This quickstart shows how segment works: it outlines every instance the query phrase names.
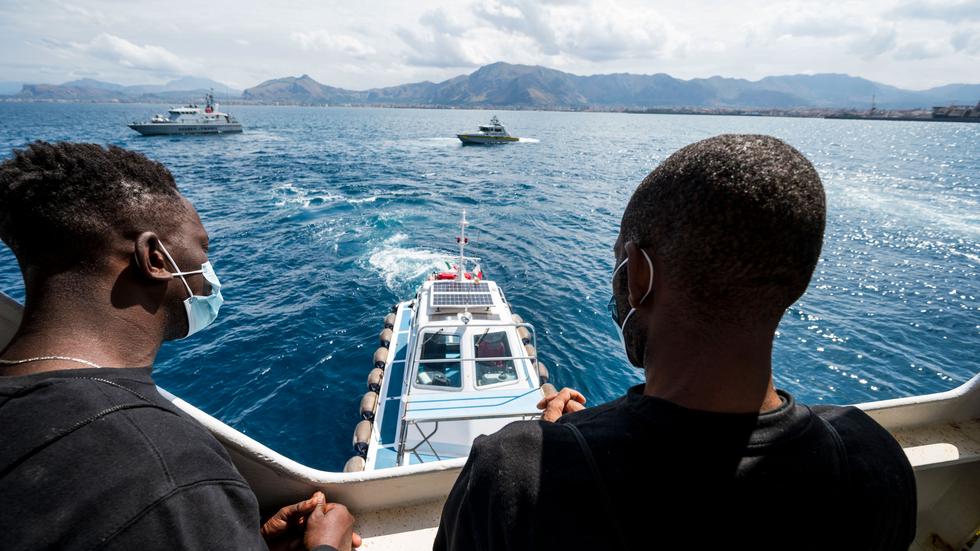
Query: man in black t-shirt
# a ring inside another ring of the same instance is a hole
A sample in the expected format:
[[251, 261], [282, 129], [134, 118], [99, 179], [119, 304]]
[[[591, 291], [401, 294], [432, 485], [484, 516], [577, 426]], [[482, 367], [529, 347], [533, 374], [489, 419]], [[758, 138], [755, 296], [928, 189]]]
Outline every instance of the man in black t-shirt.
[[163, 340], [186, 338], [215, 320], [222, 302], [221, 286], [208, 258], [208, 237], [194, 208], [179, 192], [170, 171], [140, 154], [109, 146], [36, 142], [0, 165], [0, 237], [14, 252], [24, 275], [26, 298], [22, 321], [12, 341], [0, 353], [0, 550], [105, 549], [149, 551], [157, 549], [293, 549], [304, 545], [310, 549], [347, 551], [360, 540], [353, 532], [353, 518], [342, 505], [327, 503], [319, 491], [309, 500], [285, 507], [261, 524], [257, 501], [220, 444], [205, 429], [158, 394], [150, 370]]
[[733, 549], [906, 550], [915, 536], [916, 484], [908, 460], [891, 435], [856, 407], [805, 407], [772, 384], [772, 340], [783, 312], [805, 292], [820, 253], [825, 222], [825, 199], [822, 184], [812, 165], [795, 149], [775, 138], [755, 135], [722, 135], [685, 147], [666, 160], [641, 183], [627, 205], [616, 244], [610, 310], [630, 363], [643, 369], [646, 381], [612, 402], [585, 410], [583, 395], [567, 389], [542, 401], [544, 421], [512, 423], [494, 435], [478, 437], [444, 508], [434, 550], [651, 549]]

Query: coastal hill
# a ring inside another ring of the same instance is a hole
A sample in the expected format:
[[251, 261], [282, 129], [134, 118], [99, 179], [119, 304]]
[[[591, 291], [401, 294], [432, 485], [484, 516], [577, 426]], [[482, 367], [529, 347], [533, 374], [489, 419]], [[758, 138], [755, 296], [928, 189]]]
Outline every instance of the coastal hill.
[[665, 108], [690, 107], [771, 108], [823, 107], [830, 108], [867, 108], [874, 95], [880, 108], [911, 108], [960, 103], [974, 104], [980, 97], [980, 85], [954, 84], [923, 91], [911, 91], [857, 77], [839, 74], [770, 76], [757, 81], [719, 77], [684, 80], [665, 74], [641, 75], [627, 73], [581, 76], [539, 66], [494, 63], [483, 67], [468, 75], [459, 76], [439, 83], [425, 82], [361, 91], [346, 90], [322, 85], [308, 76], [271, 80], [244, 91], [243, 99], [264, 102], [304, 104], [374, 104], [461, 107], [501, 107], [579, 109], [592, 107], [603, 108]]
[[258, 104], [332, 105], [391, 105], [433, 107], [501, 107], [539, 109], [794, 109], [799, 108], [868, 109], [873, 96], [881, 109], [910, 109], [953, 104], [975, 104], [980, 98], [980, 84], [951, 84], [921, 91], [906, 90], [854, 76], [835, 74], [769, 76], [756, 81], [718, 76], [685, 80], [661, 73], [649, 75], [623, 73], [582, 76], [543, 67], [498, 62], [438, 83], [422, 82], [365, 90], [350, 90], [322, 84], [308, 75], [272, 79], [240, 92], [208, 79], [186, 77], [161, 85], [126, 86], [86, 79], [56, 85], [46, 84], [24, 84], [20, 92], [7, 98], [17, 101], [142, 101], [179, 102], [199, 99], [209, 87], [220, 97]]
[[242, 96], [243, 99], [261, 103], [272, 103], [276, 102], [318, 104], [327, 103], [363, 103], [363, 93], [351, 91], [324, 85], [305, 74], [299, 77], [286, 77], [266, 81], [255, 87], [245, 90]]
[[20, 92], [13, 96], [18, 99], [48, 101], [163, 101], [168, 102], [175, 101], [200, 100], [207, 91], [213, 88], [217, 96], [237, 98], [241, 96], [242, 91], [233, 89], [222, 83], [205, 78], [185, 76], [160, 85], [138, 85], [126, 86], [87, 78], [68, 82], [59, 85], [49, 84], [23, 84]]

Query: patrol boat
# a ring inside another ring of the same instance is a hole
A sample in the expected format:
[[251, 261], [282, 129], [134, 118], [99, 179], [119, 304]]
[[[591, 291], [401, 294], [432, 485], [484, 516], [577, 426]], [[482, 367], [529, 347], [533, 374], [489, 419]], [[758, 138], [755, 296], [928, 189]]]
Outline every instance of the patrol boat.
[[127, 126], [143, 135], [208, 134], [242, 133], [242, 125], [236, 118], [229, 114], [218, 111], [218, 105], [214, 100], [213, 92], [209, 92], [205, 97], [205, 104], [203, 108], [195, 104], [191, 104], [181, 107], [173, 107], [168, 111], [169, 117], [159, 114], [155, 115], [149, 122], [133, 122]]
[[493, 116], [489, 125], [479, 125], [479, 131], [475, 133], [466, 133], [457, 135], [458, 139], [464, 144], [499, 144], [517, 142], [519, 138], [510, 135], [500, 122], [496, 116]]
[[[421, 286], [414, 299], [398, 303], [386, 317], [367, 382], [367, 390], [360, 403], [360, 421], [355, 428], [353, 440], [355, 455], [345, 464], [344, 472], [367, 471], [414, 465], [446, 462], [466, 457], [476, 436], [494, 432], [513, 421], [539, 418], [541, 412], [535, 407], [544, 395], [555, 391], [548, 381], [548, 370], [537, 358], [534, 328], [513, 312], [500, 287], [493, 281], [485, 280], [477, 258], [465, 256], [467, 220], [464, 209], [460, 223], [458, 263], [432, 275]], [[467, 261], [475, 262], [472, 270], [467, 270]]]

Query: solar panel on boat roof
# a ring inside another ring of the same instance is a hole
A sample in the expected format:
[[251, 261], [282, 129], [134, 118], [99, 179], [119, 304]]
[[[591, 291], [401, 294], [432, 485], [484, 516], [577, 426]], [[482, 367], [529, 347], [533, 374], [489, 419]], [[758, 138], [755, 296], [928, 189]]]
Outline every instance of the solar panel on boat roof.
[[434, 307], [488, 307], [493, 305], [492, 293], [488, 284], [481, 282], [440, 281], [433, 284], [430, 304]]
[[478, 283], [451, 281], [438, 281], [433, 284], [433, 290], [438, 293], [489, 293], [490, 291], [488, 283]]
[[493, 302], [491, 293], [437, 293], [432, 296], [432, 306], [492, 306]]

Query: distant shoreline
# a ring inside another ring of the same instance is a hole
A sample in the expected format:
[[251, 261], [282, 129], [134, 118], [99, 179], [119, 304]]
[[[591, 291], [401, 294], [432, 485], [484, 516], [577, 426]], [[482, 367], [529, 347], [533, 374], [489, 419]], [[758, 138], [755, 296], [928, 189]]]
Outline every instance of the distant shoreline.
[[[816, 108], [765, 109], [708, 108], [650, 108], [628, 107], [604, 107], [594, 106], [578, 108], [562, 107], [539, 107], [484, 105], [464, 106], [385, 104], [324, 104], [292, 102], [265, 102], [226, 100], [222, 105], [231, 106], [249, 106], [274, 107], [400, 109], [506, 111], [563, 112], [594, 113], [615, 113], [649, 115], [679, 115], [802, 118], [919, 122], [955, 122], [980, 123], [980, 117], [956, 117], [934, 118], [926, 109], [908, 110], [880, 110], [878, 115], [870, 115], [850, 109]], [[46, 99], [23, 99], [0, 95], [0, 104], [80, 104], [103, 105], [150, 105], [170, 107], [175, 104], [167, 102], [117, 101]]]

